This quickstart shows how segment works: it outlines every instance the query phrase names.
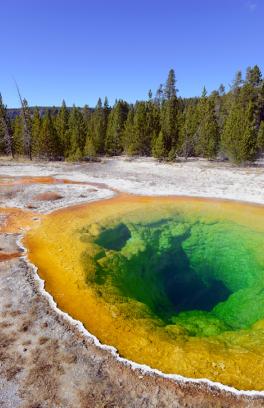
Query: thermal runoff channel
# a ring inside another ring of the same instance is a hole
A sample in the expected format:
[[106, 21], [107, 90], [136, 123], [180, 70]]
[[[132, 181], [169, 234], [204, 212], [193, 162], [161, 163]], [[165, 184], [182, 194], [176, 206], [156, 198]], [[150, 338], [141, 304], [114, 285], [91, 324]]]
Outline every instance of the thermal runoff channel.
[[115, 346], [121, 355], [139, 363], [143, 363], [167, 373], [179, 374], [194, 378], [206, 378], [242, 389], [264, 389], [263, 359], [264, 355], [264, 233], [263, 207], [222, 201], [185, 198], [156, 198], [121, 195], [115, 198], [72, 209], [62, 210], [47, 216], [41, 224], [28, 233], [26, 240], [31, 260], [39, 267], [39, 273], [46, 282], [46, 288], [54, 297], [60, 308], [84, 323], [88, 330], [104, 343]]

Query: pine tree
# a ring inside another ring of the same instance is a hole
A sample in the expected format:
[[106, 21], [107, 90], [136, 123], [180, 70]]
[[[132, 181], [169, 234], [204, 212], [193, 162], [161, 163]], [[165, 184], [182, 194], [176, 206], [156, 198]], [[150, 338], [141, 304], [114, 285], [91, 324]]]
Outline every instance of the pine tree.
[[84, 156], [92, 159], [96, 157], [96, 151], [93, 140], [89, 137], [87, 137], [84, 149]]
[[218, 91], [213, 91], [209, 97], [214, 107], [215, 118], [217, 122], [219, 134], [222, 133], [223, 126], [226, 118], [226, 111], [225, 107], [224, 102], [226, 98], [225, 95], [224, 87], [222, 84], [223, 88], [219, 87]]
[[70, 153], [70, 135], [68, 129], [69, 114], [68, 109], [64, 100], [63, 99], [61, 107], [56, 117], [55, 124], [56, 129], [57, 133], [60, 143], [62, 149], [61, 153], [64, 157], [68, 157]]
[[9, 118], [8, 118], [6, 106], [4, 105], [1, 93], [0, 94], [0, 137], [3, 147], [5, 154], [14, 156], [13, 155], [12, 142], [11, 128]]
[[129, 155], [133, 155], [135, 154], [134, 147], [134, 107], [132, 104], [129, 108], [129, 110], [122, 134], [121, 145], [122, 143], [122, 149], [125, 153]]
[[91, 115], [90, 119], [88, 123], [88, 127], [87, 132], [89, 136], [93, 141], [97, 154], [102, 154], [104, 153], [106, 134], [107, 124], [107, 120], [109, 111], [108, 101], [106, 97], [104, 104], [104, 108], [102, 104], [101, 98], [99, 98], [96, 106], [94, 111]]
[[32, 121], [32, 131], [31, 129], [32, 135], [32, 157], [38, 157], [40, 153], [40, 149], [41, 131], [41, 120], [39, 110], [38, 108], [35, 108]]
[[247, 68], [246, 77], [246, 83], [247, 83], [254, 87], [259, 87], [257, 86], [261, 85], [262, 79], [262, 74], [260, 69], [256, 64], [253, 68], [249, 67]]
[[197, 131], [198, 137], [196, 148], [197, 154], [203, 157], [210, 159], [214, 158], [217, 154], [219, 142], [219, 131], [214, 109], [214, 102], [211, 98], [202, 97], [201, 101], [199, 114], [200, 116], [200, 121], [199, 126]]
[[[156, 101], [158, 100], [158, 104], [161, 108], [160, 117], [160, 124], [162, 132], [162, 136], [164, 141], [164, 146], [167, 153], [166, 154], [168, 157], [173, 158], [176, 152], [179, 135], [179, 127], [177, 121], [178, 116], [179, 118], [179, 104], [177, 98], [177, 93], [176, 84], [175, 73], [172, 68], [169, 72], [164, 90], [161, 85], [158, 91], [158, 99], [156, 96]], [[162, 99], [160, 99], [160, 95], [162, 95]], [[165, 100], [163, 99], [164, 94]]]
[[108, 99], [109, 98], [105, 97], [103, 108], [103, 122], [102, 120], [103, 125], [102, 130], [102, 138], [101, 136], [102, 142], [101, 149], [100, 153], [103, 154], [105, 153], [105, 143], [107, 128], [109, 115], [111, 111], [111, 110]]
[[5, 133], [4, 127], [2, 122], [0, 119], [0, 154], [6, 154], [5, 147], [4, 135]]
[[105, 96], [104, 103], [103, 108], [104, 106], [104, 110], [109, 110], [110, 109], [109, 102], [107, 96]]
[[207, 96], [207, 92], [205, 87], [203, 87], [202, 93], [200, 98], [199, 99], [196, 110], [197, 116], [197, 127], [195, 135], [195, 155], [198, 156], [202, 156], [203, 149], [201, 145], [202, 145], [202, 141], [201, 143], [202, 137], [201, 132], [202, 128], [202, 124], [204, 120], [207, 108], [208, 99]]
[[222, 147], [228, 158], [238, 164], [253, 160], [256, 156], [257, 150], [257, 142], [256, 125], [254, 115], [254, 109], [253, 104], [251, 101], [245, 109], [239, 101], [234, 103], [232, 108], [226, 121], [222, 136]]
[[23, 131], [23, 121], [21, 116], [19, 115], [17, 116], [16, 116], [14, 121], [13, 124], [13, 130], [12, 128], [13, 136], [13, 147], [15, 156], [22, 156], [24, 153]]
[[175, 73], [173, 69], [170, 69], [166, 83], [164, 91], [165, 98], [169, 100], [173, 99], [171, 98], [176, 98], [176, 94], [177, 92], [175, 84], [176, 85]]
[[87, 104], [86, 104], [83, 109], [83, 119], [86, 126], [88, 126], [89, 121], [91, 117], [92, 112], [91, 111], [91, 110]]
[[155, 99], [155, 103], [160, 106], [160, 104], [161, 106], [164, 100], [164, 93], [163, 84], [160, 84], [159, 88], [157, 89]]
[[99, 98], [93, 117], [95, 122], [94, 127], [94, 136], [93, 134], [94, 143], [96, 150], [99, 154], [103, 154], [105, 142], [107, 125], [105, 118], [106, 119], [104, 108], [103, 108]]
[[239, 90], [243, 83], [242, 73], [239, 69], [239, 71], [237, 71], [234, 80], [232, 82], [231, 86], [231, 90], [234, 94], [238, 94]]
[[178, 108], [178, 102], [176, 97], [172, 97], [172, 98], [164, 102], [162, 106], [161, 111], [160, 121], [162, 133], [164, 140], [164, 146], [168, 156], [168, 154], [172, 155], [174, 150], [175, 150], [178, 142], [178, 126], [177, 122]]
[[147, 148], [145, 154], [150, 155], [152, 150], [154, 139], [155, 141], [158, 136], [161, 128], [160, 125], [160, 109], [157, 105], [154, 100], [149, 100], [147, 103], [147, 127], [148, 141]]
[[60, 153], [60, 145], [58, 136], [52, 118], [50, 110], [47, 110], [43, 119], [40, 136], [39, 154], [43, 157], [50, 159], [56, 158]]
[[163, 159], [166, 157], [167, 153], [167, 151], [165, 145], [165, 139], [162, 130], [161, 130], [158, 137], [156, 139], [153, 144], [153, 146], [152, 153], [154, 157], [159, 159]]
[[195, 146], [197, 142], [197, 130], [199, 125], [199, 121], [197, 109], [196, 105], [192, 104], [186, 106], [184, 113], [183, 118], [183, 124], [180, 129], [179, 136], [178, 153], [184, 156], [186, 160], [190, 156], [195, 156]]
[[237, 102], [233, 102], [233, 105], [230, 111], [226, 120], [225, 124], [221, 138], [221, 143], [223, 151], [229, 159], [235, 162], [240, 162], [239, 155], [240, 157], [238, 142], [240, 136], [243, 131], [243, 111], [240, 104]]
[[254, 106], [252, 102], [250, 102], [245, 110], [245, 127], [243, 135], [242, 133], [241, 144], [241, 162], [252, 161], [256, 158], [257, 150], [257, 134], [255, 117], [254, 110]]
[[260, 126], [258, 131], [257, 140], [257, 148], [260, 153], [262, 153], [264, 150], [264, 121], [261, 121]]
[[128, 113], [129, 107], [127, 103], [121, 100], [117, 101], [109, 115], [108, 122], [106, 137], [105, 142], [105, 150], [108, 155], [119, 155], [122, 151], [122, 146], [123, 134], [124, 128]]
[[68, 137], [70, 141], [69, 152], [67, 157], [71, 160], [78, 160], [82, 157], [85, 144], [86, 140], [86, 129], [83, 116], [79, 109], [76, 107], [74, 105], [70, 112], [68, 123], [68, 133], [67, 137]]
[[134, 115], [133, 138], [131, 141], [129, 148], [130, 154], [144, 155], [148, 153], [150, 149], [151, 144], [150, 135], [148, 131], [147, 120], [147, 107], [145, 102], [137, 102], [135, 108]]
[[220, 96], [224, 96], [225, 92], [225, 86], [222, 84], [221, 83], [218, 89], [218, 92]]

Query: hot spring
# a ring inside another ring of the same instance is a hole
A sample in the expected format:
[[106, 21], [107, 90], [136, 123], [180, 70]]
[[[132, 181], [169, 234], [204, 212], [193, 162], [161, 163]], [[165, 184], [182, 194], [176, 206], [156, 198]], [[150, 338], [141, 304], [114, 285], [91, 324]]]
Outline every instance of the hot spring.
[[82, 322], [88, 330], [106, 344], [115, 346], [121, 356], [168, 373], [178, 374], [193, 378], [205, 378], [241, 389], [264, 390], [264, 371], [263, 367], [264, 347], [264, 230], [263, 207], [232, 202], [186, 198], [161, 198], [121, 195], [112, 199], [59, 211], [44, 217], [42, 223], [30, 231], [25, 239], [31, 261], [38, 266], [40, 275], [45, 281], [46, 290], [51, 293], [60, 308]]

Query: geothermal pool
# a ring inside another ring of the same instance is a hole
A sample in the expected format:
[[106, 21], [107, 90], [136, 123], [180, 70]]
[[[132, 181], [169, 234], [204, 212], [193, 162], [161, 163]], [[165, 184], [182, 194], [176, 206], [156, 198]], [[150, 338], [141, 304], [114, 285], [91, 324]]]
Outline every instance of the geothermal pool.
[[57, 211], [44, 217], [41, 223], [30, 230], [24, 239], [31, 260], [39, 269], [39, 274], [45, 281], [46, 290], [51, 293], [60, 308], [83, 323], [87, 329], [103, 343], [115, 346], [121, 356], [168, 373], [178, 374], [193, 378], [205, 378], [241, 389], [264, 390], [264, 382], [264, 211], [263, 207], [228, 201], [165, 197], [140, 197], [121, 194], [114, 198]]

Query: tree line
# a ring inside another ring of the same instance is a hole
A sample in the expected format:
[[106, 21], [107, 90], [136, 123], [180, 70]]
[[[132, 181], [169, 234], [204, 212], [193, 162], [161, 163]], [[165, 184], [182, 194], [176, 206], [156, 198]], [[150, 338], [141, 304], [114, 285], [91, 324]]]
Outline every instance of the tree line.
[[264, 152], [264, 82], [260, 68], [256, 66], [247, 68], [245, 78], [239, 70], [226, 93], [223, 85], [209, 95], [204, 87], [200, 97], [188, 98], [178, 97], [174, 69], [170, 70], [165, 84], [160, 85], [154, 96], [150, 89], [147, 100], [130, 104], [123, 100], [117, 100], [111, 108], [106, 97], [103, 103], [100, 97], [95, 108], [91, 110], [87, 105], [82, 108], [74, 106], [68, 109], [64, 100], [60, 109], [46, 109], [43, 116], [37, 106], [34, 110], [28, 107], [28, 102], [20, 96], [21, 108], [18, 115], [11, 118], [0, 94], [0, 153], [15, 157], [22, 156], [33, 158], [80, 160], [86, 158], [92, 159], [101, 155], [116, 155], [125, 154], [130, 155], [153, 156], [159, 159], [174, 160], [178, 157], [203, 157], [209, 159], [222, 158], [240, 164], [253, 161]]

